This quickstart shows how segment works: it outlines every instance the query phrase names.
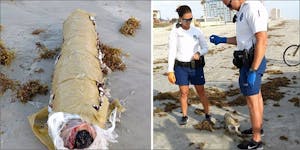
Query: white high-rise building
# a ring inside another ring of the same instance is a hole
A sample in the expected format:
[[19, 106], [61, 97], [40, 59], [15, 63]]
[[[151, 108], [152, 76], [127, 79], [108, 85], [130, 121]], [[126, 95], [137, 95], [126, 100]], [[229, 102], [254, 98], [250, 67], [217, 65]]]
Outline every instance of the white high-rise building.
[[220, 18], [220, 20], [227, 22], [231, 22], [236, 11], [232, 11], [228, 8], [226, 7], [222, 1], [218, 0], [206, 0], [204, 4], [204, 14], [206, 14], [206, 18]]

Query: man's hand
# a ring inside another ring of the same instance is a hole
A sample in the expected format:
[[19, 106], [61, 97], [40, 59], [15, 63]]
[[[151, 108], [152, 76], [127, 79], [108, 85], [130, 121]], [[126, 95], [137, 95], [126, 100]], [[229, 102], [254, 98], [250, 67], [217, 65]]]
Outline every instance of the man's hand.
[[257, 74], [255, 70], [250, 70], [248, 73], [247, 81], [249, 86], [252, 87], [253, 87], [256, 79], [256, 74]]
[[199, 60], [200, 58], [200, 54], [201, 53], [197, 52], [193, 55], [193, 59], [195, 60]]
[[168, 79], [171, 84], [174, 84], [176, 80], [174, 73], [175, 72], [169, 72], [168, 75]]
[[218, 45], [220, 43], [227, 43], [227, 38], [225, 37], [220, 37], [216, 35], [211, 35], [210, 38], [210, 42], [216, 44], [214, 45]]

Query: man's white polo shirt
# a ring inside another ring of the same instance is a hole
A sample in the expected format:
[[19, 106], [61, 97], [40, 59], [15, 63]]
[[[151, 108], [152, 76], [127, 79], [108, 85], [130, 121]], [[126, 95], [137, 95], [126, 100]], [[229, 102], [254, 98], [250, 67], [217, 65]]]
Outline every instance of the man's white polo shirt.
[[262, 31], [267, 31], [268, 13], [266, 9], [261, 2], [257, 1], [246, 1], [241, 5], [240, 9], [237, 13], [236, 28], [236, 32], [237, 46], [238, 50], [242, 50], [246, 49], [249, 50], [256, 42], [255, 33]]

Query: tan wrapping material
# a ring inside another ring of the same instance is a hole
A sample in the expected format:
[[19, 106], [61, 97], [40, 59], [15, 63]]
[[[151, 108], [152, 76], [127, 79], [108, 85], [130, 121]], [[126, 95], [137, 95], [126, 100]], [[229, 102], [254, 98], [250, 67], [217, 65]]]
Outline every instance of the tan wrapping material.
[[[95, 82], [102, 82], [103, 77], [98, 58], [98, 51], [96, 46], [97, 42], [97, 35], [95, 27], [89, 17], [94, 15], [81, 10], [77, 10], [71, 14], [64, 23], [63, 28], [63, 37], [64, 41], [62, 47], [61, 55], [55, 67], [52, 86], [52, 92], [54, 96], [52, 103], [54, 112], [65, 112], [79, 115], [86, 121], [104, 128], [107, 116], [108, 108], [109, 103], [107, 97], [104, 96], [102, 105], [98, 111], [91, 106], [99, 104], [99, 92]], [[46, 145], [48, 149], [54, 149], [54, 146], [48, 134], [47, 126], [42, 126], [38, 123], [46, 121], [48, 116], [47, 108], [45, 108], [40, 111], [28, 117], [31, 126], [34, 133], [42, 143]]]

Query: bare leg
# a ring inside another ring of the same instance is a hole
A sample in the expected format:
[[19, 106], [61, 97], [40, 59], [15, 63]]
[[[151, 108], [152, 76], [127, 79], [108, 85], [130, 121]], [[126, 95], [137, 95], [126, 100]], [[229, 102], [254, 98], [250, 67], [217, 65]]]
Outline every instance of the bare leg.
[[261, 128], [263, 127], [263, 122], [264, 110], [264, 106], [263, 99], [261, 91], [259, 91], [259, 96], [258, 94], [259, 102], [259, 106], [260, 112], [262, 117]]
[[260, 134], [262, 122], [262, 109], [259, 95], [262, 95], [260, 94], [255, 94], [257, 95], [247, 96], [246, 97], [246, 98], [250, 114], [252, 128], [253, 130], [253, 140], [259, 142], [257, 141], [261, 141], [261, 134]]
[[188, 106], [187, 99], [188, 101], [189, 86], [187, 85], [183, 86], [179, 86], [180, 90], [180, 95], [181, 93], [180, 98], [180, 100], [182, 112], [183, 116], [187, 116], [187, 110]]
[[209, 102], [206, 95], [205, 90], [203, 85], [195, 85], [195, 88], [200, 98], [200, 102], [202, 103], [204, 110], [205, 114], [208, 114], [209, 112]]

